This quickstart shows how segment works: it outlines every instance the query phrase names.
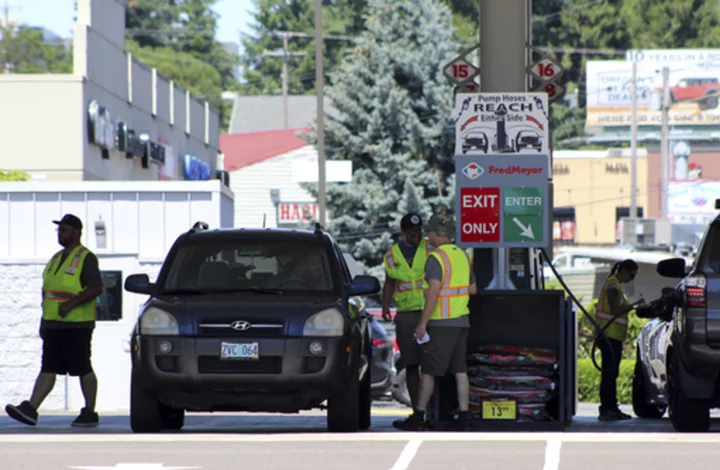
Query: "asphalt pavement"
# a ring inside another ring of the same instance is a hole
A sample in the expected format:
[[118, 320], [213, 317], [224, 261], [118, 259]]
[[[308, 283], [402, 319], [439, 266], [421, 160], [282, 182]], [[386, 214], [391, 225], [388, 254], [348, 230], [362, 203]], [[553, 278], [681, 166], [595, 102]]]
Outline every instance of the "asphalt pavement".
[[310, 469], [449, 470], [453, 469], [552, 470], [595, 470], [651, 468], [655, 470], [700, 469], [716, 469], [720, 460], [720, 418], [714, 418], [712, 432], [700, 434], [680, 434], [674, 432], [667, 418], [660, 420], [634, 420], [622, 422], [598, 422], [596, 416], [597, 405], [581, 404], [571, 426], [564, 432], [551, 433], [537, 432], [428, 432], [408, 433], [396, 431], [391, 424], [393, 420], [407, 414], [407, 409], [380, 402], [374, 409], [373, 426], [368, 432], [349, 434], [331, 434], [326, 431], [324, 412], [316, 411], [292, 415], [236, 414], [188, 414], [183, 431], [158, 434], [134, 434], [130, 431], [126, 412], [101, 414], [101, 426], [94, 429], [78, 429], [70, 427], [74, 413], [43, 413], [37, 426], [29, 427], [2, 416], [0, 422], [0, 470], [58, 470], [81, 469], [153, 470]]

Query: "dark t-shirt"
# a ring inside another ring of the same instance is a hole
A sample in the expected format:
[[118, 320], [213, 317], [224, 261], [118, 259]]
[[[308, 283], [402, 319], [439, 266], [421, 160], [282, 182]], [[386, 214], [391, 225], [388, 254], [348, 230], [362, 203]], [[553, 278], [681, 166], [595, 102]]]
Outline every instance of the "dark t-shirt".
[[416, 252], [418, 247], [409, 245], [403, 240], [398, 243], [399, 248], [406, 260], [409, 266], [412, 266]]

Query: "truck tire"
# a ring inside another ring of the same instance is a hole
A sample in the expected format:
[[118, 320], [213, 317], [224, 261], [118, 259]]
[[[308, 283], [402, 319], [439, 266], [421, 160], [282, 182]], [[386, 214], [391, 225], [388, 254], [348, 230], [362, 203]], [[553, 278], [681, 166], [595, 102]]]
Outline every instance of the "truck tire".
[[701, 110], [709, 110], [714, 109], [718, 107], [718, 95], [717, 97], [718, 90], [708, 90], [705, 97], [699, 102], [699, 106]]
[[694, 400], [689, 399], [682, 388], [682, 385], [676, 372], [677, 368], [680, 367], [678, 355], [675, 353], [671, 359], [671, 371], [668, 383], [670, 386], [670, 417], [674, 429], [679, 432], [707, 432], [711, 426], [709, 407], [704, 403]]
[[154, 395], [143, 388], [140, 383], [134, 372], [131, 378], [130, 423], [132, 431], [136, 433], [156, 433], [162, 431], [164, 425], [161, 413], [161, 404]]
[[347, 387], [343, 392], [333, 395], [328, 399], [327, 418], [327, 427], [330, 432], [357, 432], [360, 428], [360, 382], [358, 378], [358, 372], [356, 368], [352, 373], [352, 377]]
[[633, 411], [635, 415], [641, 418], [654, 419], [661, 419], [666, 410], [666, 407], [652, 404], [647, 402], [647, 391], [644, 382], [644, 367], [640, 359], [639, 348], [636, 352], [636, 359], [632, 387], [632, 401]]

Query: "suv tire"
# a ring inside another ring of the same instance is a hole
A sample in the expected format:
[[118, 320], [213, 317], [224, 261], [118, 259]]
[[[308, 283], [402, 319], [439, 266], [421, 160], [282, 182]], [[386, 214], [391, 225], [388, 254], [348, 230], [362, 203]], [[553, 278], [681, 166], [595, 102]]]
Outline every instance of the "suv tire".
[[647, 403], [647, 391], [644, 382], [644, 367], [640, 359], [639, 347], [636, 351], [636, 359], [632, 387], [632, 401], [633, 411], [635, 415], [641, 418], [654, 419], [661, 419], [666, 410], [666, 407]]
[[358, 371], [357, 368], [352, 371], [352, 376], [346, 389], [342, 392], [332, 396], [328, 399], [327, 416], [327, 427], [330, 432], [357, 432], [360, 428], [360, 382], [358, 378]]
[[679, 432], [705, 432], [709, 430], [711, 424], [709, 411], [709, 407], [703, 403], [688, 398], [684, 391], [680, 382], [677, 377], [677, 368], [681, 366], [678, 354], [673, 354], [672, 358], [668, 383], [670, 386], [670, 416], [674, 429]]
[[163, 429], [174, 430], [180, 430], [184, 426], [185, 416], [185, 410], [173, 408], [161, 405], [161, 415], [163, 423]]
[[133, 373], [131, 379], [130, 424], [132, 431], [136, 433], [156, 433], [162, 431], [164, 424], [161, 412], [161, 404], [153, 395], [141, 387], [135, 373]]

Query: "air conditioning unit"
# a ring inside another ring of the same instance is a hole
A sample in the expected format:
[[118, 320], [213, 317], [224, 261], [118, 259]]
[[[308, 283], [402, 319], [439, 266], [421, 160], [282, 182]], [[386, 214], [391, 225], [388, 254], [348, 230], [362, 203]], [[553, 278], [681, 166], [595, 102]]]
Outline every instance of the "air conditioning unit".
[[622, 218], [620, 221], [620, 244], [647, 247], [670, 246], [672, 241], [672, 224], [669, 219], [651, 218]]

